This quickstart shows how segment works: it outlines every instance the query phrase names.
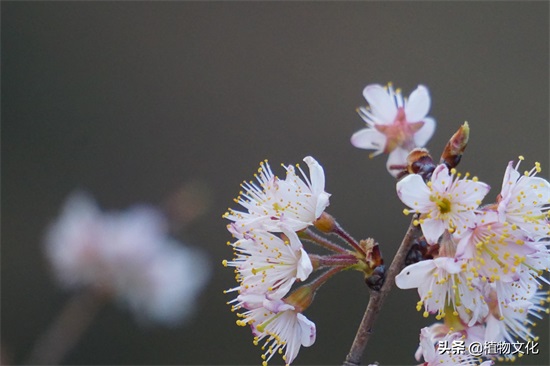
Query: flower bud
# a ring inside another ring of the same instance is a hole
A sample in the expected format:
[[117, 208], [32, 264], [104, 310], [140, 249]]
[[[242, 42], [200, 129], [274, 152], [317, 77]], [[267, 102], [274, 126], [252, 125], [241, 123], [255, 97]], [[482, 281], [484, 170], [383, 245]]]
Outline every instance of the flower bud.
[[443, 153], [441, 157], [440, 163], [444, 163], [449, 169], [455, 168], [459, 163], [461, 159], [463, 153], [468, 143], [470, 130], [467, 122], [464, 123], [451, 138], [445, 147]]
[[386, 272], [385, 266], [383, 265], [378, 265], [374, 270], [371, 275], [367, 276], [365, 276], [365, 282], [369, 287], [370, 288], [375, 291], [380, 291], [381, 288], [385, 280]]

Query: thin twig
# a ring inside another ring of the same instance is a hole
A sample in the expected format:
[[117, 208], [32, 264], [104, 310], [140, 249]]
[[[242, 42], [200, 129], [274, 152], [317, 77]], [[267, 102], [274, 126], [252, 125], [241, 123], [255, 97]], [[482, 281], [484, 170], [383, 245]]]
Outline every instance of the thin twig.
[[346, 266], [344, 267], [355, 265], [358, 263], [358, 259], [355, 255], [351, 254], [342, 254], [323, 256], [316, 255], [310, 254], [310, 259], [313, 258], [318, 262], [319, 266]]
[[364, 250], [354, 238], [348, 233], [338, 224], [335, 225], [337, 226], [333, 229], [333, 233], [337, 235], [341, 238], [351, 246], [359, 253], [360, 253], [364, 255], [366, 254]]
[[350, 351], [345, 360], [343, 366], [359, 366], [364, 351], [371, 334], [376, 319], [384, 301], [389, 293], [394, 284], [396, 275], [405, 267], [405, 259], [412, 245], [414, 239], [418, 232], [418, 227], [414, 226], [413, 221], [417, 218], [415, 214], [412, 220], [400, 246], [386, 274], [385, 282], [379, 291], [371, 291], [368, 305], [351, 347]]
[[302, 238], [334, 252], [347, 254], [348, 252], [347, 250], [320, 235], [316, 233], [309, 228], [299, 233]]
[[90, 290], [86, 290], [77, 294], [68, 300], [61, 312], [48, 329], [39, 338], [26, 361], [25, 364], [30, 365], [55, 365], [62, 361], [67, 354], [74, 346], [91, 323], [98, 311], [104, 303], [107, 297], [101, 292]]

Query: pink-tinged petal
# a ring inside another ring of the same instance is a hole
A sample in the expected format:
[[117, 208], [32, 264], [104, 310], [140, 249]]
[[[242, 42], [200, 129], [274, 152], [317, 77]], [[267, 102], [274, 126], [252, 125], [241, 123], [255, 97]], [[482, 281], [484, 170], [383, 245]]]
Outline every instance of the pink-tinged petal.
[[417, 147], [424, 147], [432, 136], [435, 130], [436, 124], [434, 119], [427, 117], [422, 120], [424, 124], [414, 135], [414, 142]]
[[380, 122], [386, 124], [394, 123], [393, 122], [397, 114], [397, 108], [393, 99], [385, 88], [380, 85], [375, 84], [371, 84], [364, 89], [363, 94], [365, 98], [369, 104], [372, 111], [374, 115], [379, 116], [381, 120]]
[[435, 259], [434, 258], [434, 262], [437, 267], [442, 269], [446, 271], [447, 273], [454, 274], [461, 272], [461, 266], [463, 262], [462, 261], [458, 261], [453, 258], [447, 257], [439, 257]]
[[461, 259], [469, 259], [474, 258], [476, 249], [474, 244], [471, 242], [473, 231], [468, 231], [468, 233], [463, 236], [458, 242], [455, 257]]
[[422, 231], [426, 239], [429, 244], [436, 244], [441, 236], [444, 232], [447, 227], [444, 221], [436, 219], [425, 219], [421, 225]]
[[238, 295], [237, 299], [245, 309], [250, 310], [259, 308], [263, 306], [263, 302], [265, 299], [265, 294], [248, 293], [242, 292]]
[[433, 341], [430, 336], [429, 327], [424, 327], [426, 328], [421, 329], [420, 342], [420, 348], [422, 349], [422, 353], [425, 361], [429, 362], [435, 359], [436, 356]]
[[316, 339], [316, 325], [301, 313], [297, 313], [297, 318], [299, 325], [301, 329], [301, 344], [306, 347], [313, 345]]
[[387, 169], [390, 174], [395, 177], [404, 169], [391, 169], [392, 166], [407, 166], [407, 157], [410, 152], [406, 150], [398, 147], [390, 153], [386, 165]]
[[405, 107], [405, 111], [406, 117], [408, 122], [417, 122], [423, 120], [426, 116], [429, 110], [431, 101], [428, 90], [425, 86], [419, 85], [410, 95]]
[[425, 260], [408, 266], [401, 271], [395, 278], [395, 282], [398, 287], [402, 289], [406, 289], [417, 288], [422, 285], [426, 283], [432, 279], [432, 271], [436, 268], [435, 264], [433, 260]]
[[405, 177], [396, 184], [397, 194], [403, 203], [415, 211], [424, 213], [428, 212], [433, 208], [433, 204], [430, 200], [430, 191], [420, 175], [413, 174]]
[[514, 161], [510, 161], [506, 169], [503, 180], [501, 192], [500, 194], [504, 197], [508, 197], [510, 193], [510, 191], [514, 186], [520, 176], [519, 172], [515, 169], [513, 162]]
[[460, 214], [453, 215], [452, 220], [455, 230], [452, 236], [457, 240], [461, 238], [469, 232], [475, 226], [476, 220], [476, 214], [472, 211], [467, 211], [463, 212], [458, 213]]
[[435, 169], [432, 175], [431, 181], [433, 190], [437, 192], [442, 192], [446, 191], [449, 186], [450, 186], [452, 182], [452, 178], [446, 165], [444, 164], [439, 164]]
[[477, 226], [492, 223], [500, 222], [499, 220], [499, 216], [498, 212], [491, 210], [486, 209], [480, 213], [477, 213], [476, 216], [475, 223]]
[[287, 304], [282, 300], [278, 299], [271, 299], [265, 298], [262, 303], [263, 307], [270, 311], [274, 313], [277, 313], [289, 310], [294, 310], [294, 306]]
[[365, 149], [370, 149], [377, 150], [378, 153], [382, 153], [386, 144], [386, 136], [374, 129], [367, 128], [358, 131], [352, 135], [351, 140], [352, 145], [358, 148]]
[[299, 261], [297, 267], [297, 272], [296, 276], [299, 280], [303, 281], [307, 279], [310, 274], [312, 273], [313, 269], [312, 263], [308, 255], [304, 249], [300, 249], [300, 256]]
[[503, 334], [502, 334], [500, 321], [493, 316], [491, 315], [487, 317], [486, 322], [486, 326], [485, 335], [484, 339], [490, 341], [494, 341], [496, 342], [504, 340]]

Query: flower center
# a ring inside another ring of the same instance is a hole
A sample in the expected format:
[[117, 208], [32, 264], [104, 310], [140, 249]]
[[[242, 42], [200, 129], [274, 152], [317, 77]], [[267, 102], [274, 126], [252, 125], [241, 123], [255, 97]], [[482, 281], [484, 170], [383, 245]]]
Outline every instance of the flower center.
[[450, 212], [451, 210], [451, 202], [448, 198], [442, 197], [444, 198], [439, 197], [435, 197], [431, 196], [430, 199], [434, 202], [435, 202], [441, 214], [446, 214]]
[[273, 209], [277, 212], [284, 211], [285, 209], [285, 207], [281, 205], [277, 202], [276, 202], [272, 204]]
[[404, 108], [400, 107], [398, 110], [397, 115], [392, 124], [385, 125], [377, 124], [374, 126], [378, 131], [385, 135], [387, 139], [384, 153], [390, 153], [398, 147], [401, 147], [410, 150], [414, 147], [414, 134], [423, 127], [424, 123], [423, 121], [410, 123], [406, 119]]

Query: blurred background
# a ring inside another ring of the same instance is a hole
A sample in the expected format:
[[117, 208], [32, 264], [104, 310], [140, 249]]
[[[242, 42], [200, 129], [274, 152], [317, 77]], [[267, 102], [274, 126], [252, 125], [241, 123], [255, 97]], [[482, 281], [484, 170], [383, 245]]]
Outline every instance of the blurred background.
[[[109, 303], [63, 362], [69, 364], [260, 364], [260, 349], [254, 346], [249, 329], [237, 327], [223, 290], [234, 286], [233, 270], [222, 267], [221, 260], [232, 256], [222, 215], [238, 194], [240, 181], [251, 179], [261, 160], [268, 158], [278, 175], [284, 175], [280, 163], [293, 164], [312, 154], [324, 167], [327, 179], [326, 190], [332, 194], [329, 210], [355, 238], [375, 237], [389, 263], [410, 221], [401, 213], [404, 207], [395, 194], [395, 181], [385, 170], [386, 157], [368, 159], [369, 152], [352, 147], [348, 138], [365, 125], [354, 110], [365, 103], [361, 93], [366, 84], [392, 82], [407, 95], [419, 84], [428, 86], [433, 100], [430, 115], [437, 120], [437, 129], [428, 147], [437, 158], [450, 135], [466, 120], [471, 126], [471, 140], [458, 170], [470, 172], [493, 187], [486, 201], [496, 198], [507, 162], [524, 154], [526, 170], [540, 160], [545, 178], [549, 175], [549, 4], [545, 2], [127, 2], [2, 2], [2, 171], [1, 330], [3, 358], [11, 363], [22, 363], [40, 333], [48, 327], [70, 295], [57, 287], [42, 253], [44, 229], [58, 215], [67, 195], [78, 189], [91, 193], [105, 210], [121, 210], [139, 202], [170, 208], [175, 237], [188, 245], [201, 248], [210, 256], [213, 272], [210, 283], [199, 299], [199, 312], [182, 327], [138, 326], [130, 312]], [[345, 359], [368, 300], [368, 290], [358, 272], [338, 275], [324, 286], [305, 315], [317, 324], [317, 342], [310, 348], [303, 348], [294, 364], [339, 364]], [[364, 358], [365, 363], [378, 361], [385, 365], [413, 364], [420, 328], [433, 323], [415, 310], [417, 291], [394, 290], [387, 300]], [[548, 317], [534, 329], [541, 337], [538, 356], [523, 357], [521, 364], [539, 365], [550, 364]], [[174, 214], [174, 210], [204, 210], [185, 226], [185, 214]], [[270, 364], [282, 363], [275, 356]]]

